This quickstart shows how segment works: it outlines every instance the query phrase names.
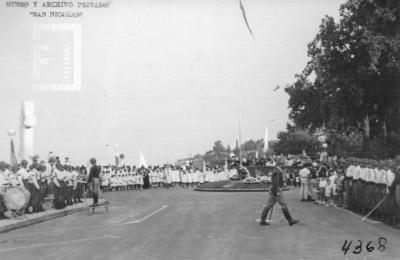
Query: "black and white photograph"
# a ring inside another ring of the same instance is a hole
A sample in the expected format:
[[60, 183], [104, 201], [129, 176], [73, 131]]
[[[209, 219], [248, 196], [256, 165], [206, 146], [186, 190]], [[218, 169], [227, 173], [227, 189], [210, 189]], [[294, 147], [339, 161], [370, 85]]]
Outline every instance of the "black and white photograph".
[[0, 0], [0, 259], [15, 260], [192, 260], [265, 260], [400, 260], [400, 0], [74, 0], [58, 1], [36, 0]]

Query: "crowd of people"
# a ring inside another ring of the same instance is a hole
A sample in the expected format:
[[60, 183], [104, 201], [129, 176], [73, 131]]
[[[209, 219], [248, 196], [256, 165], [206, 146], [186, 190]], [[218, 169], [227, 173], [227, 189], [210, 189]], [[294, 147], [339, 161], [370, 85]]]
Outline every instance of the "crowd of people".
[[[320, 205], [344, 207], [361, 214], [372, 212], [371, 216], [388, 223], [400, 224], [400, 159], [394, 160], [380, 161], [352, 158], [346, 160], [334, 158], [329, 161], [310, 160], [310, 158], [292, 157], [284, 157], [283, 170], [283, 180], [286, 186], [300, 188], [301, 201], [312, 201]], [[14, 215], [44, 211], [45, 198], [51, 197], [51, 207], [58, 209], [81, 202], [87, 189], [87, 181], [93, 177], [89, 173], [96, 163], [92, 164], [92, 168], [84, 166], [73, 166], [67, 157], [63, 163], [59, 157], [50, 155], [47, 161], [39, 161], [37, 157], [33, 158], [30, 164], [25, 160], [14, 166], [0, 161], [0, 218], [4, 218], [4, 212], [11, 209]], [[95, 167], [98, 171], [98, 185], [103, 192], [176, 187], [193, 188], [203, 183], [232, 179], [239, 176], [240, 172], [237, 167], [220, 166], [212, 167], [205, 166], [201, 169], [188, 166], [176, 166], [168, 164], [160, 166], [137, 167], [127, 165], [117, 166], [109, 164]], [[263, 166], [276, 167], [276, 160], [282, 160], [282, 157], [273, 157], [263, 161]], [[15, 200], [18, 192], [21, 202]]]
[[10, 211], [13, 216], [46, 211], [45, 202], [48, 197], [52, 208], [61, 209], [76, 203], [81, 203], [86, 191], [89, 191], [90, 195], [94, 200], [93, 206], [97, 205], [98, 200], [97, 193], [91, 193], [87, 183], [92, 183], [94, 178], [98, 182], [97, 186], [104, 192], [111, 191], [121, 191], [137, 189], [145, 189], [163, 187], [181, 187], [192, 188], [202, 183], [226, 180], [237, 174], [235, 169], [229, 170], [225, 167], [205, 167], [205, 171], [188, 166], [175, 166], [171, 165], [139, 167], [125, 165], [121, 166], [110, 165], [97, 165], [93, 157], [90, 162], [92, 167], [72, 165], [68, 157], [63, 161], [57, 156], [53, 156], [51, 152], [46, 161], [33, 157], [31, 163], [23, 159], [19, 164], [11, 165], [2, 161], [0, 163], [0, 219], [6, 218], [5, 212]]
[[366, 159], [355, 158], [339, 159], [336, 157], [328, 157], [324, 154], [312, 159], [310, 157], [301, 155], [283, 156], [272, 156], [268, 158], [260, 158], [251, 160], [248, 166], [262, 167], [269, 166], [271, 171], [277, 166], [277, 161], [282, 160], [281, 166], [284, 185], [290, 187], [296, 187], [300, 189], [300, 200], [304, 202], [313, 202], [319, 205], [341, 207], [346, 208], [358, 214], [365, 215], [392, 225], [400, 226], [400, 156], [394, 159], [381, 161]]
[[[347, 208], [362, 215], [366, 215], [370, 213], [370, 217], [377, 219], [386, 223], [400, 225], [400, 171], [399, 173], [400, 160], [393, 160], [379, 161], [366, 159], [352, 158], [338, 161], [333, 164], [310, 162], [306, 162], [299, 167], [298, 175], [295, 176], [289, 173], [285, 174], [288, 186], [295, 186], [295, 183], [300, 183], [300, 194], [302, 201], [313, 201], [318, 204], [328, 206], [334, 206]], [[299, 182], [295, 181], [298, 177]]]
[[229, 169], [225, 167], [205, 167], [205, 171], [200, 169], [188, 166], [175, 166], [171, 165], [140, 167], [138, 168], [134, 166], [124, 165], [120, 167], [116, 167], [111, 165], [105, 165], [102, 167], [101, 182], [101, 189], [104, 191], [115, 191], [139, 189], [144, 189], [164, 187], [166, 188], [173, 187], [193, 188], [202, 183], [221, 181], [229, 179], [238, 174], [235, 168]]
[[[287, 167], [297, 167], [303, 165], [303, 164], [307, 157], [307, 160], [314, 159], [315, 162], [318, 158], [318, 161], [325, 161], [331, 163], [336, 160], [337, 160], [337, 157], [330, 157], [328, 161], [328, 159], [327, 154], [323, 153], [320, 153], [322, 154], [311, 156], [307, 156], [306, 154], [302, 155], [293, 155], [289, 154], [287, 155], [279, 154], [281, 155], [276, 155], [266, 156], [243, 160], [243, 165], [246, 166], [276, 166], [278, 160], [282, 159], [284, 162], [282, 166]], [[239, 163], [239, 159], [237, 157], [236, 159], [236, 163]]]
[[64, 208], [69, 205], [82, 202], [83, 194], [87, 176], [87, 168], [84, 166], [72, 166], [67, 157], [63, 164], [58, 157], [50, 157], [47, 162], [43, 161], [39, 161], [36, 156], [29, 165], [28, 160], [22, 160], [18, 165], [11, 165], [0, 161], [0, 218], [5, 218], [4, 213], [9, 210], [15, 215], [35, 213], [47, 210], [44, 208], [45, 199], [52, 193], [52, 207], [59, 209]]

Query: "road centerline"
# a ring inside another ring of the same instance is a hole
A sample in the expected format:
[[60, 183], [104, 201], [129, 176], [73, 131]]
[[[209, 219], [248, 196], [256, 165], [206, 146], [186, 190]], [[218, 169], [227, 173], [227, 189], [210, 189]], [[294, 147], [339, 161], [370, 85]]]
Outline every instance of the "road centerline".
[[130, 222], [124, 223], [127, 224], [133, 224], [140, 223], [156, 214], [157, 214], [157, 213], [162, 211], [168, 207], [168, 205], [163, 205], [162, 207], [158, 209], [144, 217], [138, 220], [135, 220]]
[[100, 225], [96, 225], [77, 227], [65, 228], [53, 230], [42, 231], [36, 232], [29, 234], [23, 234], [11, 236], [7, 237], [7, 239], [22, 237], [35, 236], [39, 234], [48, 234], [49, 232], [53, 232], [55, 233], [63, 231], [71, 231], [87, 229], [98, 228], [104, 228], [112, 226], [128, 225], [133, 224], [137, 224], [142, 222], [158, 213], [162, 211], [168, 207], [168, 205], [163, 205], [162, 207], [145, 216], [140, 219], [128, 222], [118, 223], [112, 223]]

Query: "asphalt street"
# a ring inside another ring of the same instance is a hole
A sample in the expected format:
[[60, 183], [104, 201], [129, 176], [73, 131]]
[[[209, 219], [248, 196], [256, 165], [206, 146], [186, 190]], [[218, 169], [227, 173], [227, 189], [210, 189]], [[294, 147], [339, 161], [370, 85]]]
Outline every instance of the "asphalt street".
[[[94, 214], [88, 215], [84, 212], [48, 221], [9, 232], [0, 234], [0, 259], [114, 259], [244, 259], [400, 259], [400, 231], [374, 221], [360, 222], [361, 217], [346, 211], [330, 207], [321, 206], [306, 202], [300, 202], [297, 189], [284, 192], [292, 217], [301, 219], [300, 224], [289, 227], [278, 205], [273, 212], [271, 226], [259, 226], [257, 220], [268, 197], [267, 192], [247, 193], [196, 192], [190, 189], [172, 188], [105, 193], [103, 197], [111, 201], [108, 215], [103, 208], [97, 208]], [[345, 256], [342, 247], [346, 240], [353, 241]], [[367, 251], [366, 245], [370, 240], [369, 249], [374, 248], [371, 253]], [[380, 242], [384, 245], [379, 247], [378, 241], [380, 237], [385, 237]], [[355, 248], [362, 242], [361, 253], [359, 248]]]

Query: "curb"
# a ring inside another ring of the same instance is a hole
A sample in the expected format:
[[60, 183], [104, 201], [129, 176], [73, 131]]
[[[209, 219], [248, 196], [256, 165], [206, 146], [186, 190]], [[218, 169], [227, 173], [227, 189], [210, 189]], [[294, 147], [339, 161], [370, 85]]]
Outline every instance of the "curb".
[[211, 192], [265, 192], [270, 190], [268, 189], [216, 189], [198, 188], [193, 189], [196, 191]]
[[[4, 233], [9, 231], [28, 226], [43, 222], [49, 220], [62, 217], [76, 213], [83, 211], [87, 209], [87, 206], [83, 205], [81, 207], [69, 209], [64, 209], [60, 211], [57, 211], [48, 215], [46, 215], [39, 217], [25, 220], [21, 220], [20, 222], [10, 224], [0, 227], [0, 233]], [[104, 201], [101, 203], [99, 203], [99, 206], [103, 206], [109, 204], [109, 201]]]
[[[267, 192], [271, 189], [222, 189], [224, 188], [220, 189], [204, 188], [194, 188], [195, 191], [212, 192]], [[289, 190], [289, 188], [284, 188], [281, 190], [285, 191]]]

